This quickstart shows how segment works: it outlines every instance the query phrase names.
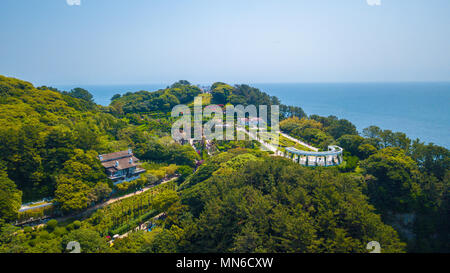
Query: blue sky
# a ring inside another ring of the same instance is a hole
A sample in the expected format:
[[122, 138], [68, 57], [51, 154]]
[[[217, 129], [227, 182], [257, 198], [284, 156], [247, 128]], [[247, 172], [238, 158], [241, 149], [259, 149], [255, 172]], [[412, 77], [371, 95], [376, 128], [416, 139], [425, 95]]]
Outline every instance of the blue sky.
[[381, 0], [381, 6], [369, 6], [365, 0], [139, 0], [81, 0], [81, 6], [69, 6], [65, 0], [0, 0], [0, 74], [24, 79], [37, 84], [125, 84], [170, 83], [183, 78], [198, 84], [219, 81], [234, 83], [293, 82], [442, 81], [450, 81], [450, 0]]

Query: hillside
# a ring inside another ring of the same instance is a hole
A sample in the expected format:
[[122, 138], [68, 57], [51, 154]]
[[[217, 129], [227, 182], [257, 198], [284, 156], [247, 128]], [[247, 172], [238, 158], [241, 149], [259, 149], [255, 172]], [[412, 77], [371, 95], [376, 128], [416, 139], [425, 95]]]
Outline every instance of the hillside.
[[[171, 142], [162, 143], [160, 137], [163, 133], [157, 130], [148, 132], [130, 124], [128, 120], [113, 116], [108, 109], [97, 105], [92, 100], [92, 96], [86, 90], [75, 89], [70, 92], [60, 92], [52, 88], [43, 87], [35, 88], [30, 83], [15, 79], [0, 76], [0, 167], [23, 193], [22, 202], [37, 200], [46, 197], [55, 197], [55, 192], [65, 195], [66, 192], [57, 190], [63, 188], [80, 190], [80, 196], [62, 196], [61, 199], [84, 199], [74, 203], [71, 209], [75, 210], [84, 209], [88, 205], [87, 195], [97, 187], [109, 187], [103, 168], [97, 158], [98, 154], [134, 148], [141, 159], [146, 159], [191, 165], [195, 164], [195, 156], [186, 148]], [[160, 149], [161, 153], [153, 153], [149, 149]], [[97, 195], [94, 200], [102, 197]]]
[[[35, 87], [28, 82], [0, 76], [0, 252], [64, 252], [66, 243], [71, 240], [78, 240], [87, 252], [367, 252], [365, 246], [370, 241], [380, 241], [384, 252], [449, 252], [449, 226], [450, 152], [442, 147], [411, 140], [404, 134], [372, 126], [359, 133], [350, 121], [333, 117], [307, 116], [300, 107], [281, 105], [281, 131], [322, 149], [334, 143], [345, 149], [344, 162], [341, 166], [308, 168], [262, 151], [256, 141], [214, 141], [209, 149], [202, 141], [192, 146], [176, 144], [170, 137], [172, 119], [169, 112], [172, 106], [180, 103], [191, 104], [194, 97], [202, 91], [186, 81], [180, 81], [163, 90], [136, 92], [114, 97], [110, 106], [104, 107], [95, 104], [89, 91], [78, 88], [68, 91], [60, 91], [50, 87]], [[67, 215], [83, 212], [92, 205], [101, 203], [111, 196], [112, 191], [117, 195], [133, 192], [137, 195], [105, 207], [92, 215], [59, 223], [53, 220], [40, 227], [15, 227], [11, 224], [19, 217], [18, 210], [22, 203], [54, 197], [57, 213]], [[139, 180], [115, 186], [108, 180], [97, 155], [132, 148], [147, 171]], [[224, 83], [215, 83], [211, 88], [211, 104], [278, 104], [279, 100], [247, 85], [230, 86]], [[139, 194], [140, 189], [177, 175], [177, 182], [155, 186], [154, 190]], [[152, 231], [129, 232], [137, 226], [150, 222]], [[111, 246], [107, 243], [115, 233], [126, 234]]]

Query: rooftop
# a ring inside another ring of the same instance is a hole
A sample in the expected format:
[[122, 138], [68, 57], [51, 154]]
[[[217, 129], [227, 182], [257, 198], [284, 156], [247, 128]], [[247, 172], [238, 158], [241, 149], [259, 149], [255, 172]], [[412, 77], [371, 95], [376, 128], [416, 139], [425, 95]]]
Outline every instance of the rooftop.
[[99, 159], [104, 168], [105, 168], [114, 172], [115, 171], [132, 168], [133, 167], [137, 167], [139, 159], [134, 156], [132, 151], [130, 148], [129, 150], [116, 152], [107, 154], [99, 155]]
[[99, 158], [101, 162], [106, 162], [123, 158], [127, 158], [133, 156], [133, 153], [131, 149], [128, 149], [130, 150], [116, 152], [107, 154], [99, 155]]
[[[107, 169], [114, 168], [112, 169], [118, 170], [127, 169], [133, 167], [138, 166], [137, 161], [138, 163], [138, 159], [135, 157], [131, 155], [129, 157], [121, 158], [122, 159], [113, 160], [105, 162], [102, 162], [102, 165]], [[132, 159], [131, 161], [130, 163], [130, 159]]]

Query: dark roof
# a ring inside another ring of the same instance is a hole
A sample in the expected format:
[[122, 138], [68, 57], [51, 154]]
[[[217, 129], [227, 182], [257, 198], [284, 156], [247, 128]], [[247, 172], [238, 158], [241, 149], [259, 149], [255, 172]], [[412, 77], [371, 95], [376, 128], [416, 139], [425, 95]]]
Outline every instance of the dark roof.
[[[99, 158], [104, 168], [111, 172], [113, 172], [138, 166], [137, 162], [138, 164], [139, 159], [134, 156], [131, 149], [129, 150], [116, 152], [107, 154], [99, 155]], [[130, 165], [130, 159], [132, 159], [132, 163]], [[118, 166], [116, 166], [116, 162], [118, 162]]]
[[[101, 162], [105, 162], [113, 160], [116, 160], [122, 158], [133, 156], [133, 154], [131, 150], [128, 150], [124, 151], [117, 152], [101, 155], [98, 157], [102, 156], [101, 157]], [[131, 155], [130, 153], [131, 151]]]
[[[127, 169], [129, 168], [138, 166], [137, 161], [138, 163], [138, 159], [137, 158], [133, 156], [128, 156], [130, 157], [120, 158], [122, 159], [113, 160], [105, 162], [102, 162], [102, 165], [107, 169], [118, 170]], [[131, 164], [130, 165], [129, 161], [131, 157], [133, 160]], [[119, 164], [118, 164], [117, 168], [115, 165], [117, 160]]]

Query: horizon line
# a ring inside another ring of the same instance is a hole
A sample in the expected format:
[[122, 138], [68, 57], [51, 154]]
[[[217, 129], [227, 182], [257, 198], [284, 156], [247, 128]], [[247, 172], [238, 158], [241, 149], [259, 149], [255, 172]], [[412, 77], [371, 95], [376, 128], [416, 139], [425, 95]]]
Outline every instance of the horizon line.
[[[194, 82], [187, 80], [193, 85], [211, 85], [217, 82], [221, 82], [232, 85], [239, 85], [244, 84], [248, 85], [259, 84], [384, 84], [388, 83], [393, 84], [403, 84], [412, 83], [416, 84], [439, 83], [450, 83], [450, 80], [423, 81], [296, 81], [258, 82], [235, 82], [231, 83], [227, 81], [201, 82]], [[173, 83], [162, 82], [132, 83], [61, 83], [43, 84], [51, 87], [52, 85], [59, 86], [73, 86], [77, 85], [94, 86], [123, 86], [128, 85], [132, 86], [147, 85], [165, 85], [170, 86], [178, 81], [171, 82]], [[42, 86], [42, 85], [31, 82], [36, 86]]]

